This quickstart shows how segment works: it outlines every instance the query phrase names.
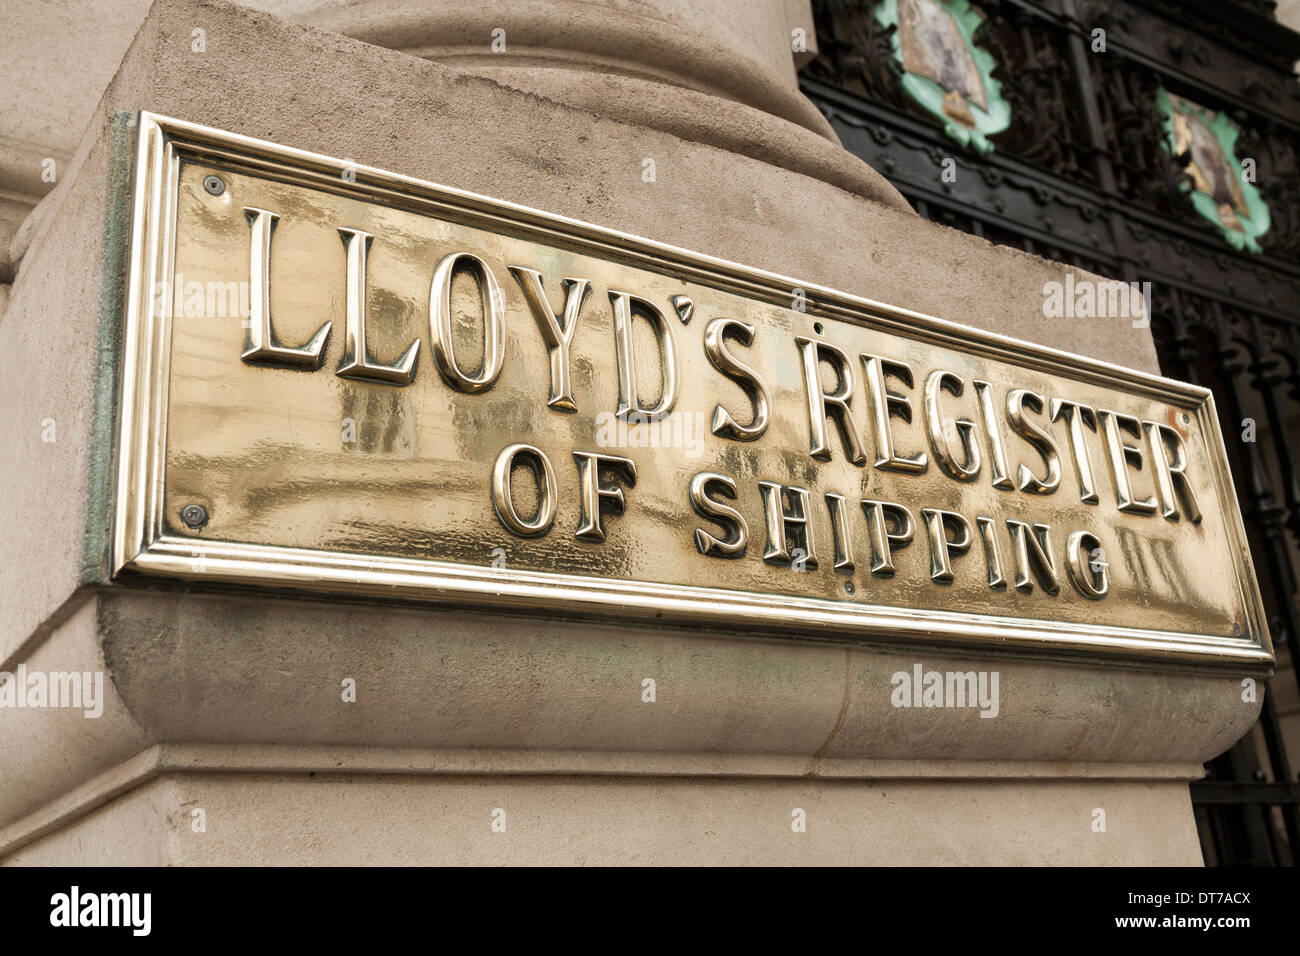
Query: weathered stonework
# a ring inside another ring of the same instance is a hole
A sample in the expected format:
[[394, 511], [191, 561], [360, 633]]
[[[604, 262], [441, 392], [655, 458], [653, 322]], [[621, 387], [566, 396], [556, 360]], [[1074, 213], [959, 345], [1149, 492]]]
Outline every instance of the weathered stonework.
[[[425, 39], [442, 21], [411, 19], [402, 2], [306, 13], [305, 19], [359, 40], [215, 0], [158, 0], [147, 16], [56, 188], [31, 220], [0, 330], [0, 348], [23, 373], [0, 379], [0, 402], [16, 433], [0, 466], [0, 524], [9, 530], [0, 575], [0, 668], [105, 670], [110, 697], [100, 720], [49, 710], [0, 714], [0, 860], [10, 863], [603, 863], [1199, 863], [1187, 782], [1251, 726], [1260, 705], [1242, 703], [1236, 676], [828, 644], [668, 627], [626, 626], [345, 601], [119, 586], [108, 581], [107, 535], [133, 116], [148, 110], [493, 196], [1125, 366], [1157, 371], [1150, 333], [1129, 325], [1044, 320], [1041, 289], [1067, 268], [925, 222], [874, 172], [838, 148], [821, 118], [797, 97], [793, 69], [768, 34], [723, 36], [723, 63], [757, 71], [752, 86], [697, 63], [725, 5], [666, 0], [651, 7], [683, 30], [662, 69], [617, 69], [587, 48], [542, 64], [543, 51], [581, 28], [631, 42], [646, 26], [614, 5], [538, 3], [543, 27], [518, 39], [534, 58], [519, 65], [464, 53], [497, 12], [489, 3], [442, 47]], [[997, 721], [964, 709], [917, 716], [889, 705], [889, 675], [918, 661], [939, 670], [999, 669], [1005, 701]], [[785, 3], [758, 3], [773, 30], [791, 17]], [[508, 837], [491, 833], [489, 813], [501, 806], [511, 815]], [[640, 703], [640, 680], [653, 674], [660, 690], [655, 706]], [[356, 705], [339, 702], [342, 677], [361, 688]], [[791, 833], [792, 808], [808, 812], [808, 833]], [[192, 808], [206, 809], [208, 833], [190, 831]], [[642, 158], [656, 158], [657, 182], [640, 180]], [[41, 442], [41, 420], [57, 422], [58, 441]], [[206, 53], [191, 52], [193, 28], [206, 30]], [[1091, 829], [1097, 807], [1107, 809], [1108, 832]]]

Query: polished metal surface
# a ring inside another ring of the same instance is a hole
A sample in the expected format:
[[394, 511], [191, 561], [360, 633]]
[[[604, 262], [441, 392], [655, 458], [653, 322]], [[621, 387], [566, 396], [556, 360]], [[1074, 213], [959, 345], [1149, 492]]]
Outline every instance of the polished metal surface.
[[[954, 643], [1061, 656], [1085, 654], [1137, 662], [1266, 670], [1273, 660], [1210, 394], [1205, 390], [1001, 337], [545, 213], [150, 114], [142, 113], [121, 418], [113, 568], [118, 576], [159, 575], [229, 583], [683, 622], [808, 638]], [[180, 517], [192, 505], [209, 516], [197, 529]], [[214, 174], [226, 184], [218, 195], [203, 186]]]

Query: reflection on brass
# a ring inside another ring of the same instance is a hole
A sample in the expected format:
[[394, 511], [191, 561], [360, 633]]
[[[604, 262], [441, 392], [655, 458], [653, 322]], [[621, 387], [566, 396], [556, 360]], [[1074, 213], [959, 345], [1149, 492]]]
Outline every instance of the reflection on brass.
[[[1211, 397], [1205, 390], [990, 334], [531, 209], [142, 113], [124, 359], [114, 531], [114, 573], [532, 611], [691, 623], [752, 633], [907, 644], [932, 641], [1059, 657], [1083, 653], [1135, 662], [1266, 670], [1273, 660]], [[212, 309], [213, 290], [235, 290], [233, 307]], [[180, 518], [192, 506], [208, 517], [197, 527]], [[218, 195], [202, 186], [213, 175], [226, 185]]]

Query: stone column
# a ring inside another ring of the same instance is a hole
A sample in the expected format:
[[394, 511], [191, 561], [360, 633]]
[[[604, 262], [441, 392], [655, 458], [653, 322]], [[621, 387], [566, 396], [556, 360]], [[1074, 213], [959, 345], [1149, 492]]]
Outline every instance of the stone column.
[[[920, 220], [880, 176], [844, 151], [795, 86], [790, 31], [812, 28], [805, 3], [755, 0], [739, 18], [724, 0], [461, 2], [432, 4], [395, 0], [294, 7], [305, 25], [218, 0], [158, 0], [146, 16], [17, 262], [0, 343], [9, 364], [0, 395], [13, 436], [0, 465], [0, 526], [8, 529], [0, 575], [0, 668], [103, 672], [103, 716], [48, 710], [0, 711], [0, 859], [7, 863], [1199, 863], [1187, 782], [1253, 724], [1258, 705], [1241, 703], [1237, 677], [920, 648], [807, 642], [740, 631], [562, 619], [110, 580], [107, 557], [133, 119], [142, 109], [454, 186], [1135, 368], [1157, 370], [1149, 332], [1124, 326], [1043, 324], [1040, 291], [1066, 268]], [[919, 714], [890, 707], [890, 675], [918, 663], [939, 671], [999, 670], [1004, 704], [997, 720], [966, 710]], [[340, 702], [341, 679], [357, 681], [357, 703]], [[658, 702], [642, 704], [642, 678], [656, 679]], [[656, 182], [641, 179], [643, 158], [656, 159]], [[493, 30], [504, 29], [505, 52], [492, 53]], [[510, 820], [505, 834], [490, 826], [498, 809]], [[53, 421], [58, 440], [42, 441], [44, 421]]]

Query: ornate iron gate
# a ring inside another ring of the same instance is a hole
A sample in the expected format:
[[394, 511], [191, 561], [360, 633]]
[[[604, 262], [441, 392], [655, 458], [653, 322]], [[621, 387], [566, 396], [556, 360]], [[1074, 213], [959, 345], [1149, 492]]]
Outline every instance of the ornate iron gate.
[[[822, 0], [815, 2], [818, 54], [804, 69], [800, 82], [848, 148], [890, 179], [923, 217], [1111, 278], [1151, 283], [1150, 317], [1164, 374], [1213, 388], [1278, 657], [1257, 727], [1231, 750], [1208, 765], [1206, 779], [1191, 786], [1206, 862], [1212, 865], [1294, 865], [1300, 845], [1300, 680], [1292, 659], [1300, 630], [1296, 570], [1300, 562], [1300, 243], [1300, 88], [1292, 69], [1300, 53], [1300, 36], [1275, 22], [1270, 0], [978, 0]], [[949, 41], [956, 53], [986, 51], [958, 64], [977, 71], [991, 57], [990, 82], [942, 78], [943, 108], [922, 104], [905, 84], [899, 12], [927, 29], [953, 24]], [[1253, 204], [1194, 150], [1179, 148], [1170, 102], [1201, 107], [1187, 123], [1240, 132], [1222, 155], [1241, 163], [1240, 190], [1253, 181], [1272, 221], [1249, 253]], [[970, 132], [980, 97], [1004, 102], [1011, 120], [986, 155]], [[1217, 204], [1217, 222], [1205, 217], [1197, 187]]]

